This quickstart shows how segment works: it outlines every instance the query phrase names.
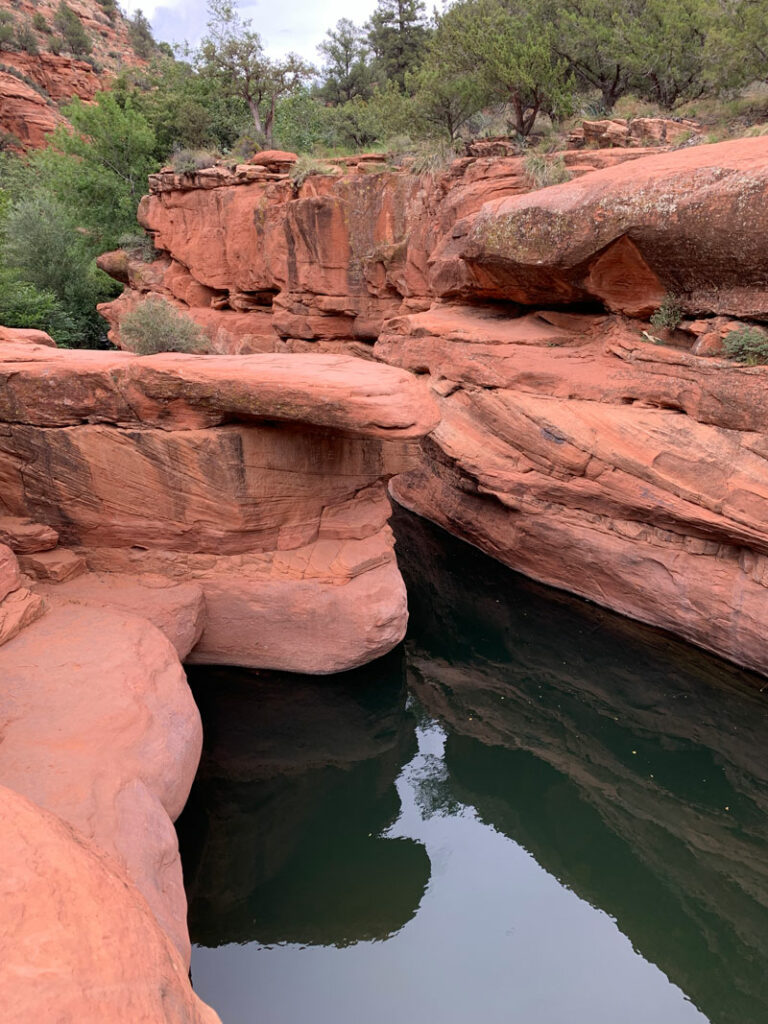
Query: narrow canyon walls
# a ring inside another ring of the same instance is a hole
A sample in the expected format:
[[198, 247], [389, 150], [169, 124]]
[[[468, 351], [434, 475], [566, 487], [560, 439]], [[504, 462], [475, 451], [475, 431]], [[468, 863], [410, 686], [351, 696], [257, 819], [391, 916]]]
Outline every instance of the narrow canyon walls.
[[[123, 296], [104, 310], [119, 345], [119, 318], [151, 291], [162, 295], [205, 327], [212, 351], [343, 351], [395, 365], [427, 380], [442, 419], [420, 447], [419, 464], [393, 480], [396, 499], [523, 572], [675, 633], [759, 671], [768, 671], [761, 629], [768, 612], [765, 400], [768, 370], [723, 359], [723, 340], [729, 332], [768, 318], [768, 267], [764, 250], [768, 141], [756, 138], [670, 150], [636, 148], [574, 151], [563, 156], [570, 181], [536, 190], [521, 157], [463, 157], [438, 174], [422, 176], [360, 158], [295, 186], [281, 165], [218, 166], [188, 177], [165, 172], [153, 177], [139, 215], [159, 251], [156, 261], [146, 265], [119, 253], [106, 256], [102, 264], [128, 285]], [[666, 298], [681, 310], [677, 327], [654, 329], [647, 319]]]

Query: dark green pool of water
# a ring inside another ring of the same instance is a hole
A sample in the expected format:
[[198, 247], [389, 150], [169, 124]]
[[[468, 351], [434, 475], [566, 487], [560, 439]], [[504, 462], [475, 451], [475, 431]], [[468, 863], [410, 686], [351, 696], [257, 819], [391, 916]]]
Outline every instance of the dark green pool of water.
[[221, 668], [189, 671], [207, 734], [199, 776], [179, 826], [189, 901], [194, 986], [228, 1024], [764, 1024], [768, 1021], [768, 699], [758, 679], [663, 635], [525, 580], [419, 520], [401, 513], [397, 518], [398, 551], [409, 589], [411, 622], [405, 646], [376, 664], [343, 676], [321, 679]]

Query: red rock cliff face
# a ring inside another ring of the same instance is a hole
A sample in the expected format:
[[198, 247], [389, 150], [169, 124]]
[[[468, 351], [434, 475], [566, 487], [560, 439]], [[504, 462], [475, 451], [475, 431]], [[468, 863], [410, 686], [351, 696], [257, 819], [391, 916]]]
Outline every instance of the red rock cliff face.
[[65, 550], [22, 556], [22, 567], [39, 580], [65, 584], [87, 568], [93, 572], [153, 574], [174, 581], [194, 582], [204, 590], [206, 611], [203, 631], [189, 660], [320, 673], [344, 670], [382, 655], [402, 639], [407, 617], [404, 589], [394, 557], [385, 480], [415, 464], [416, 441], [437, 423], [437, 411], [423, 384], [405, 371], [335, 355], [226, 357], [164, 356], [140, 358], [124, 353], [71, 352], [12, 342], [0, 345], [0, 513], [52, 526]]
[[[51, 33], [35, 29], [34, 34], [39, 52], [35, 54], [11, 48], [0, 49], [0, 132], [6, 133], [13, 148], [24, 150], [43, 146], [49, 133], [65, 121], [57, 106], [76, 97], [86, 101], [92, 100], [96, 92], [106, 87], [116, 71], [123, 65], [138, 65], [143, 62], [133, 53], [125, 19], [119, 9], [111, 19], [96, 0], [72, 0], [69, 5], [79, 18], [89, 36], [92, 46], [91, 60], [87, 61], [51, 52]], [[33, 30], [32, 18], [37, 15], [43, 18], [55, 37], [54, 18], [58, 4], [55, 0], [0, 0], [0, 10], [9, 12], [18, 24], [26, 24]]]
[[[351, 168], [341, 177], [312, 176], [298, 191], [285, 176], [263, 167], [213, 168], [190, 179], [156, 175], [139, 214], [162, 254], [154, 264], [121, 263], [127, 293], [107, 310], [119, 341], [119, 315], [150, 291], [161, 292], [208, 328], [213, 350], [349, 349], [427, 375], [443, 421], [422, 446], [421, 465], [392, 484], [396, 498], [518, 570], [680, 635], [764, 673], [768, 669], [762, 634], [768, 610], [768, 482], [764, 417], [768, 369], [739, 366], [717, 357], [733, 318], [768, 319], [768, 252], [764, 247], [768, 141], [753, 139], [670, 152], [633, 150], [565, 154], [574, 180], [532, 192], [519, 158], [460, 160], [436, 179]], [[677, 296], [688, 319], [654, 345], [646, 318], [668, 292]]]

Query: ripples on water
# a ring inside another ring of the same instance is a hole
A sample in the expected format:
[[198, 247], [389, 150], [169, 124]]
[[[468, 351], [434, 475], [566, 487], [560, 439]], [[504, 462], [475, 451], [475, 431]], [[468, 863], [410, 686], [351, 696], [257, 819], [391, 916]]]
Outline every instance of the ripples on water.
[[765, 1024], [768, 1018], [768, 698], [758, 679], [663, 635], [526, 580], [405, 513], [397, 517], [398, 551], [409, 588], [411, 623], [405, 648], [357, 672], [323, 679], [215, 668], [189, 671], [206, 729], [204, 757], [193, 793], [179, 825], [189, 900], [195, 988], [230, 1024]]

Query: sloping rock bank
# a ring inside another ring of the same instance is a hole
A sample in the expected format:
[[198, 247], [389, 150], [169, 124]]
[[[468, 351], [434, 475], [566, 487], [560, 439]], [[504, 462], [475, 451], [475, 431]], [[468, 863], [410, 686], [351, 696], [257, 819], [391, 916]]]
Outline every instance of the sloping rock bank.
[[[752, 668], [768, 672], [763, 626], [768, 610], [765, 402], [768, 370], [722, 360], [724, 333], [768, 318], [765, 194], [768, 187], [768, 139], [758, 138], [671, 151], [632, 149], [565, 153], [569, 182], [536, 190], [522, 158], [465, 158], [432, 178], [393, 169], [314, 175], [297, 189], [284, 173], [265, 167], [212, 168], [193, 177], [156, 175], [139, 214], [161, 254], [152, 265], [110, 256], [129, 288], [106, 312], [119, 342], [119, 316], [151, 291], [159, 292], [207, 327], [214, 350], [347, 350], [428, 376], [443, 419], [421, 448], [421, 465], [392, 484], [399, 501], [531, 576], [676, 633]], [[677, 329], [661, 331], [649, 326], [648, 316], [670, 295], [685, 317]]]

